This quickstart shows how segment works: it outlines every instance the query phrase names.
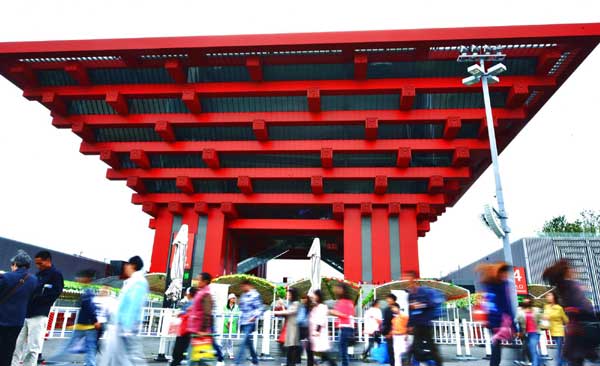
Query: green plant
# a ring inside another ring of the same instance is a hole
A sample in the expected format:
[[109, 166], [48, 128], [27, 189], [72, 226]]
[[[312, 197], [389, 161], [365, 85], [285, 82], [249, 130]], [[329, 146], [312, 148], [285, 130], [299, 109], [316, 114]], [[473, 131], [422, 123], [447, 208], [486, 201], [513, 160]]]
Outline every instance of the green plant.
[[372, 302], [374, 298], [375, 292], [373, 288], [367, 295], [367, 296], [363, 298], [361, 305], [363, 308]]

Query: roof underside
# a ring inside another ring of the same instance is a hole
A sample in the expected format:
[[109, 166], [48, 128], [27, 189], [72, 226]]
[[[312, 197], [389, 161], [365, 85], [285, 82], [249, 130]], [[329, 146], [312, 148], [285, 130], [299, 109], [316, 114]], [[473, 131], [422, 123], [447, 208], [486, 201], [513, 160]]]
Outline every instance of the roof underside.
[[329, 199], [314, 199], [319, 194], [332, 195], [330, 199], [343, 202], [354, 194], [372, 195], [374, 204], [387, 204], [407, 194], [405, 204], [432, 204], [431, 222], [446, 206], [454, 204], [490, 163], [480, 86], [462, 86], [468, 64], [456, 62], [459, 45], [503, 45], [508, 70], [490, 90], [499, 147], [503, 150], [599, 42], [600, 24], [562, 25], [305, 34], [35, 42], [0, 44], [0, 73], [24, 90], [27, 99], [39, 101], [51, 110], [55, 127], [70, 128], [83, 138], [81, 152], [100, 155], [110, 166], [108, 178], [125, 180], [137, 192], [133, 201], [165, 204], [172, 200], [190, 204], [198, 200], [197, 193], [213, 205], [219, 202], [218, 194], [239, 195], [238, 203], [250, 203], [249, 194], [292, 194], [308, 198], [294, 204], [327, 206]]

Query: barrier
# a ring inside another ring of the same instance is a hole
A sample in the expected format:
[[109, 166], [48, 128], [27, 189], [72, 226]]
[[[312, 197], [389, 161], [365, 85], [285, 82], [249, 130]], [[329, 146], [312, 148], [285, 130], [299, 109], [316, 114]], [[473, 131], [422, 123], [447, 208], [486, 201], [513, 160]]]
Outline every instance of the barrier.
[[[483, 323], [456, 319], [452, 321], [433, 321], [433, 328], [434, 341], [438, 344], [456, 346], [456, 356], [463, 360], [471, 357], [471, 347], [485, 347], [485, 352], [488, 357], [491, 353], [491, 338], [490, 333]], [[176, 316], [177, 309], [157, 308], [145, 307], [143, 311], [139, 329], [139, 336], [161, 338], [158, 351], [159, 355], [166, 353], [168, 343], [174, 339], [176, 335], [170, 332], [170, 323]], [[253, 335], [254, 347], [261, 352], [262, 357], [269, 357], [271, 352], [270, 348], [272, 342], [278, 339], [284, 320], [280, 317], [274, 317], [271, 312], [267, 310], [262, 317], [256, 320], [256, 330]], [[48, 320], [47, 329], [47, 339], [63, 339], [69, 337], [77, 318], [79, 309], [74, 307], [54, 306], [51, 310]], [[218, 313], [214, 315], [215, 330], [217, 341], [221, 343], [225, 340], [241, 340], [242, 336], [239, 325], [233, 332], [223, 332], [223, 325], [226, 317], [232, 319], [239, 316]], [[540, 353], [542, 357], [548, 357], [548, 346], [556, 346], [555, 342], [547, 331], [542, 331], [540, 335]], [[354, 318], [357, 344], [367, 344], [369, 338], [364, 332], [364, 322], [362, 318]], [[336, 318], [331, 316], [328, 321], [328, 333], [331, 342], [338, 342], [338, 334], [335, 330]], [[521, 345], [520, 340], [516, 340], [512, 344]]]

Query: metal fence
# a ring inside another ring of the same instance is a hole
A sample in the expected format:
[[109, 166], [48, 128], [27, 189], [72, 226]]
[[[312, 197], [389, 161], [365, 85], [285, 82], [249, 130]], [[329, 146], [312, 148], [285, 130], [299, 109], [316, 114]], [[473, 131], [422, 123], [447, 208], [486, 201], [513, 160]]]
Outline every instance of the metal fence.
[[[485, 347], [487, 356], [491, 354], [491, 336], [489, 331], [482, 323], [456, 319], [452, 321], [433, 321], [434, 341], [438, 344], [455, 346], [457, 357], [471, 357], [471, 347]], [[139, 330], [139, 336], [161, 338], [159, 352], [164, 354], [168, 342], [176, 336], [173, 325], [178, 313], [172, 308], [144, 308]], [[284, 320], [280, 317], [274, 317], [271, 311], [266, 311], [262, 317], [256, 320], [256, 330], [253, 335], [254, 346], [264, 355], [269, 355], [272, 343], [278, 339], [282, 328]], [[74, 307], [55, 306], [51, 310], [48, 322], [46, 338], [51, 339], [68, 338], [77, 319], [79, 309]], [[226, 319], [233, 320], [239, 320], [238, 316], [218, 313], [214, 315], [215, 323], [215, 334], [219, 342], [226, 340], [241, 340], [243, 336], [239, 326], [224, 333], [224, 323]], [[356, 344], [366, 344], [369, 338], [364, 332], [364, 322], [362, 318], [354, 318]], [[546, 331], [542, 331], [539, 346], [542, 357], [548, 355], [548, 346], [555, 346], [555, 343]], [[338, 334], [335, 330], [336, 318], [330, 317], [328, 323], [328, 332], [331, 342], [338, 342]], [[516, 339], [512, 344], [521, 345], [520, 340]]]

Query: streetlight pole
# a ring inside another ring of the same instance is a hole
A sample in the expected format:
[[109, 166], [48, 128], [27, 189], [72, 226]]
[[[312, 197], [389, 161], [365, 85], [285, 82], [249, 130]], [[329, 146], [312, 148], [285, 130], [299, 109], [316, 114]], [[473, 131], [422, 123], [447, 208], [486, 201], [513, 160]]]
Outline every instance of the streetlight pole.
[[[492, 164], [494, 175], [499, 218], [503, 235], [502, 237], [504, 261], [512, 266], [513, 262], [512, 250], [509, 236], [510, 230], [507, 220], [508, 219], [504, 203], [504, 199], [499, 167], [497, 143], [495, 133], [494, 123], [489, 91], [489, 82], [496, 83], [498, 80], [497, 75], [505, 71], [506, 67], [502, 64], [497, 64], [486, 70], [485, 65], [485, 60], [494, 61], [499, 61], [503, 60], [505, 56], [501, 51], [500, 47], [482, 46], [484, 47], [472, 46], [470, 48], [460, 46], [461, 54], [458, 59], [459, 62], [478, 61], [480, 62], [468, 68], [469, 73], [472, 73], [470, 77], [463, 79], [463, 84], [468, 85], [472, 85], [481, 81], [490, 149]], [[514, 280], [514, 275], [510, 274], [509, 279], [511, 290], [511, 298], [514, 311], [517, 307], [516, 287]], [[466, 54], [469, 49], [472, 54]]]

